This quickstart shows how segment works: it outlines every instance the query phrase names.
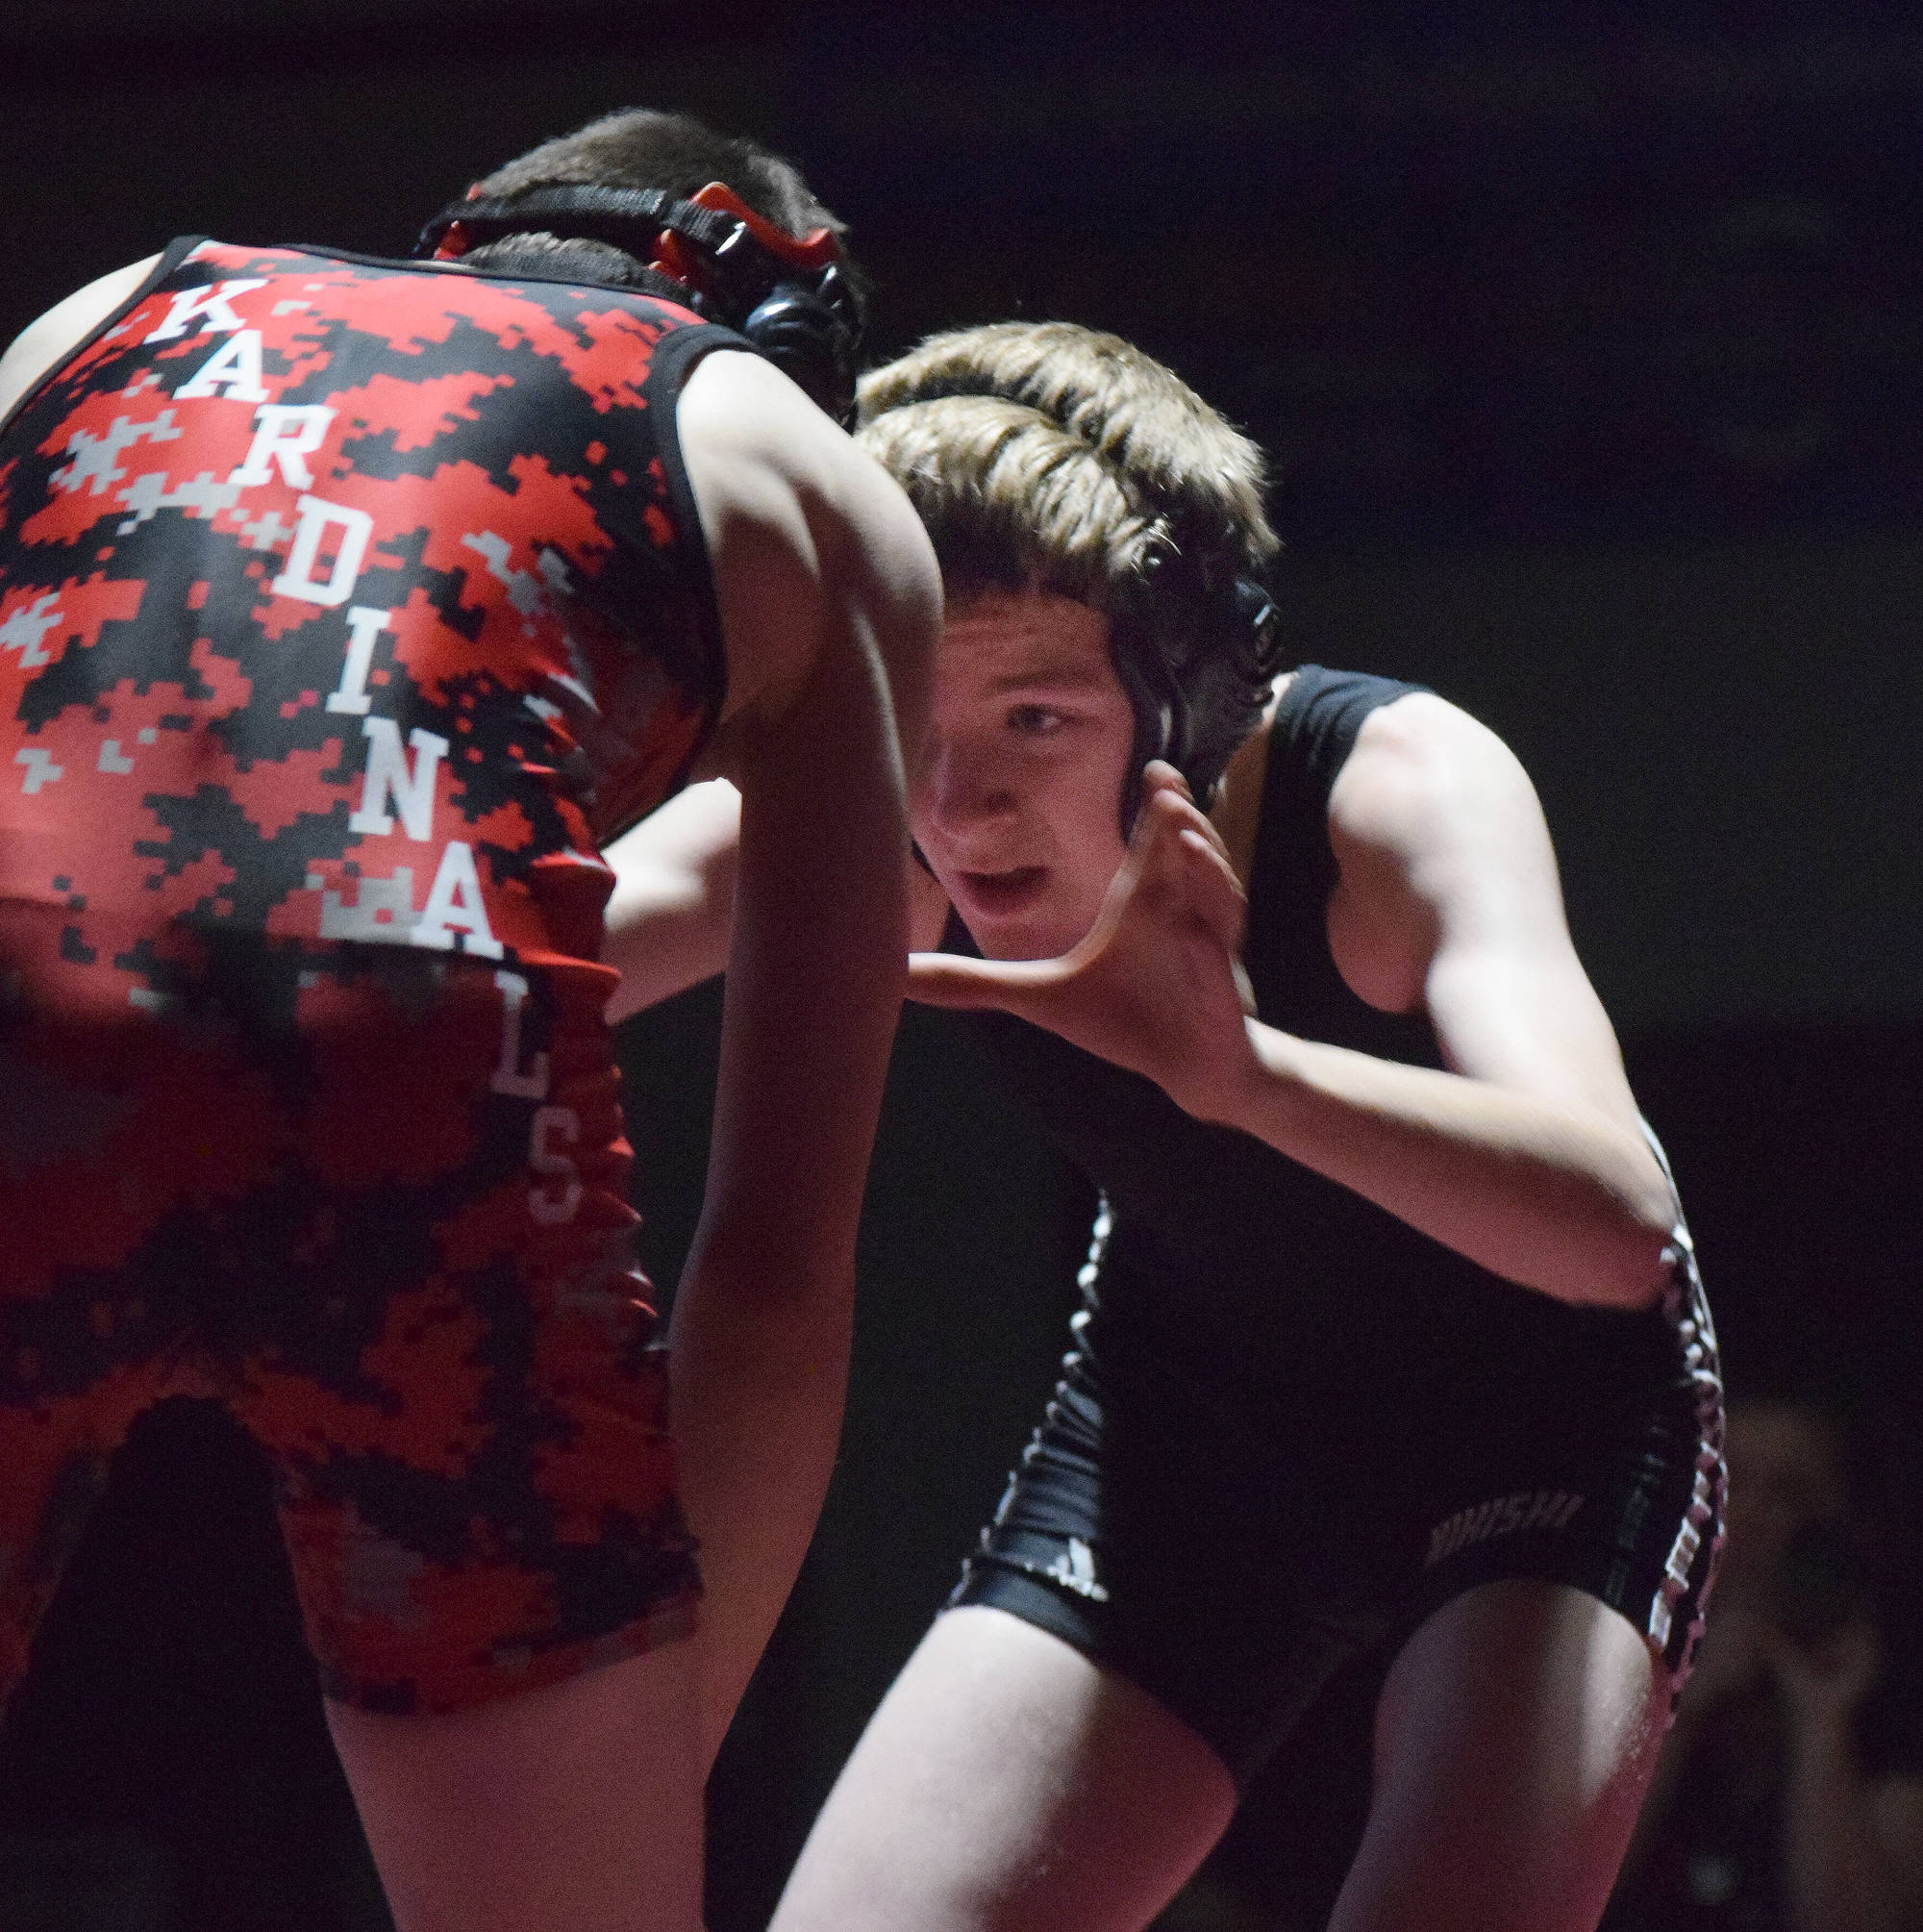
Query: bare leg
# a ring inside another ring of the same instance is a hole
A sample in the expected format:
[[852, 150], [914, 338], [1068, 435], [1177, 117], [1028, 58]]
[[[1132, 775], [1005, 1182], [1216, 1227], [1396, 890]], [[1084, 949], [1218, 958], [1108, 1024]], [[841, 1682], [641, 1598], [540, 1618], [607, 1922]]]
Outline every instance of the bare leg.
[[327, 1716], [400, 1932], [699, 1932], [702, 1834], [693, 1644], [685, 1642], [544, 1688], [449, 1716], [377, 1716], [330, 1701]]
[[816, 1821], [770, 1932], [1135, 1932], [1153, 1919], [1218, 1839], [1236, 1805], [1236, 1787], [1221, 1761], [1187, 1726], [1133, 1683], [1093, 1664], [1062, 1641], [997, 1609], [971, 1605], [940, 1616], [882, 1704]]
[[1583, 1592], [1546, 1582], [1491, 1583], [1457, 1598], [1428, 1619], [1405, 1646], [1390, 1673], [1378, 1709], [1375, 1792], [1361, 1845], [1329, 1926], [1335, 1932], [1592, 1932], [1606, 1903], [1661, 1739], [1668, 1688], [1644, 1641], [1627, 1620]]

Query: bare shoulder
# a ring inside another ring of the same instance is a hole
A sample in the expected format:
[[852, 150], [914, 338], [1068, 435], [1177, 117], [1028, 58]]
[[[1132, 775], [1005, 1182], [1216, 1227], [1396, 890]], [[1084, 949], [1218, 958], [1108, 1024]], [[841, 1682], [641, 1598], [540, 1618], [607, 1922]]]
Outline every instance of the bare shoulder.
[[939, 584], [931, 547], [912, 506], [879, 465], [769, 364], [750, 353], [719, 350], [703, 360], [683, 389], [675, 415], [683, 457], [714, 573], [730, 652], [731, 702], [776, 690], [803, 669], [809, 652], [807, 614], [828, 595], [869, 611], [885, 658], [891, 634], [930, 628], [939, 614]]
[[920, 527], [905, 498], [874, 460], [765, 360], [752, 353], [723, 350], [707, 356], [687, 380], [677, 407], [677, 428], [706, 530], [712, 506], [717, 521], [733, 516], [756, 520], [798, 513], [818, 543], [831, 543], [848, 534], [875, 539], [881, 550]]
[[64, 298], [30, 324], [0, 357], [0, 416], [4, 416], [48, 370], [53, 368], [109, 315], [136, 293], [162, 258], [157, 255], [106, 274]]
[[1435, 994], [1433, 968], [1442, 949], [1496, 942], [1511, 950], [1554, 950], [1560, 969], [1571, 964], [1553, 847], [1534, 788], [1519, 762], [1494, 732], [1432, 692], [1401, 696], [1368, 715], [1330, 795], [1329, 831], [1338, 880], [1329, 907], [1329, 940], [1342, 973], [1359, 996], [1387, 1011], [1411, 1011]]
[[1330, 796], [1331, 826], [1338, 837], [1417, 856], [1457, 842], [1537, 831], [1542, 820], [1535, 790], [1518, 759], [1493, 731], [1435, 693], [1410, 692], [1369, 713]]

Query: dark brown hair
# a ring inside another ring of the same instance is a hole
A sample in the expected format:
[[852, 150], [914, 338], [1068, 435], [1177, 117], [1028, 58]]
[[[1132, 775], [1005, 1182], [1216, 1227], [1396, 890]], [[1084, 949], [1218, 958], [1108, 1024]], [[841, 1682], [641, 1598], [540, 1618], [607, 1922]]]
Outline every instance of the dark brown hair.
[[[580, 187], [659, 190], [686, 198], [715, 180], [724, 183], [753, 211], [791, 236], [825, 227], [841, 238], [847, 226], [816, 198], [794, 164], [746, 138], [723, 135], [687, 114], [636, 107], [611, 113], [572, 134], [550, 139], [487, 174], [475, 187], [481, 195], [503, 198], [542, 188]], [[552, 254], [598, 263], [597, 280], [612, 280], [624, 253], [605, 243], [562, 238], [538, 231], [512, 236], [474, 249], [464, 259], [478, 266], [501, 266], [509, 259]]]

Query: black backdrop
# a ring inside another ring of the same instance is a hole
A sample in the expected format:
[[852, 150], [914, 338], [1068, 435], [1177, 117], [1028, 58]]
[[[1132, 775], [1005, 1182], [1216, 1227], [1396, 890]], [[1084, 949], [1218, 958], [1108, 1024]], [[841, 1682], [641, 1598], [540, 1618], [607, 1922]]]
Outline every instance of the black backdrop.
[[[187, 231], [391, 250], [469, 177], [537, 138], [631, 100], [685, 107], [795, 154], [880, 278], [877, 354], [945, 323], [1057, 314], [1119, 329], [1166, 358], [1272, 449], [1298, 654], [1429, 681], [1501, 729], [1536, 775], [1561, 852], [1577, 941], [1625, 1035], [1637, 1089], [1678, 1160], [1738, 1384], [1819, 1383], [1902, 1404], [1914, 1382], [1919, 1057], [1923, 1057], [1923, 805], [1912, 740], [1923, 653], [1923, 259], [1912, 204], [1923, 142], [1923, 36], [1901, 8], [1768, 5], [1499, 9], [1213, 7], [676, 10], [632, 0], [377, 5], [371, 0], [75, 0], [0, 16], [1, 337], [81, 282]], [[259, 1476], [213, 1412], [176, 1404], [140, 1433], [70, 1581], [0, 1750], [0, 1928], [364, 1926], [381, 1919], [317, 1720]], [[939, 1593], [1047, 1385], [1086, 1206], [1072, 1178], [1003, 1123], [968, 1057], [936, 1019], [906, 1026], [863, 1238], [864, 1312], [844, 1467], [814, 1557], [714, 1788], [716, 1932], [759, 1922], [813, 1802]], [[652, 1270], [670, 1284], [697, 1198], [713, 994], [693, 994], [625, 1037]]]

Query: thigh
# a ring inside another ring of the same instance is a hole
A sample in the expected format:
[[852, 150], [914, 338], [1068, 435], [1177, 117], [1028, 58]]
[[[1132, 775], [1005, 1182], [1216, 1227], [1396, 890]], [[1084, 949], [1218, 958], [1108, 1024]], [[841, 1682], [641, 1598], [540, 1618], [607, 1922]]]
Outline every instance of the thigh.
[[1647, 1637], [1591, 1594], [1564, 1584], [1507, 1579], [1484, 1585], [1445, 1603], [1415, 1631], [1391, 1669], [1378, 1710], [1374, 1794], [1361, 1844], [1331, 1922], [1331, 1932], [1382, 1932], [1417, 1925], [1430, 1932], [1591, 1932], [1607, 1901], [1666, 1720], [1670, 1680]]
[[1284, 1741], [1330, 1676], [1397, 1627], [1395, 1546], [1357, 1532], [1353, 1497], [1316, 1480], [1316, 1445], [1261, 1441], [1237, 1428], [1235, 1403], [1209, 1404], [1201, 1388], [1134, 1362], [1121, 1395], [1076, 1352], [949, 1602], [997, 1608], [1056, 1636], [1141, 1689], [1196, 1733], [1243, 1785]]
[[1098, 1666], [1061, 1639], [996, 1609], [969, 1605], [940, 1616], [880, 1707], [815, 1824], [774, 1921], [774, 1932], [1131, 1932], [1149, 1923], [1219, 1837], [1236, 1806], [1236, 1787], [1225, 1766], [1190, 1728], [1126, 1677]]
[[329, 1702], [330, 1724], [400, 1932], [700, 1932], [701, 1797], [692, 1645], [684, 1643], [474, 1709], [435, 1716], [391, 1717]]

